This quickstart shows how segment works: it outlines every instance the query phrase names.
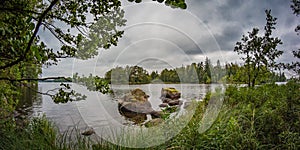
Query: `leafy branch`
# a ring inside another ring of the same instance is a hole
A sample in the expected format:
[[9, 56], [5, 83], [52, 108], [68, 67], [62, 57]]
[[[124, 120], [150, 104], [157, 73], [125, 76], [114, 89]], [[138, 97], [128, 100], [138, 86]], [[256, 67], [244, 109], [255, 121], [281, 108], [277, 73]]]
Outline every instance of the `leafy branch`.
[[49, 12], [59, 0], [53, 0], [47, 9], [43, 12], [39, 18], [32, 36], [31, 37], [28, 43], [25, 51], [23, 55], [16, 60], [6, 64], [2, 66], [0, 66], [0, 70], [3, 69], [13, 66], [19, 63], [25, 59], [27, 54], [29, 53], [32, 43], [33, 45], [34, 39], [35, 39], [40, 27], [41, 26], [44, 19]]
[[0, 80], [6, 80], [11, 82], [15, 82], [28, 81], [43, 81], [50, 80], [63, 79], [67, 81], [71, 82], [73, 81], [68, 78], [64, 77], [54, 77], [38, 78], [28, 78], [14, 79], [6, 77], [0, 77]]

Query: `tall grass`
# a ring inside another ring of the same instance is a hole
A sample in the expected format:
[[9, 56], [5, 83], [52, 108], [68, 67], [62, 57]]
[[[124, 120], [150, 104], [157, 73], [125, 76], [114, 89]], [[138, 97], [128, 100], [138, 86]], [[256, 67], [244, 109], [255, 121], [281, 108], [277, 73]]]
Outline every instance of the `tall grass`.
[[25, 125], [21, 127], [16, 127], [12, 128], [10, 127], [2, 128], [0, 132], [0, 149], [14, 150], [18, 150], [25, 149], [23, 150], [34, 149], [58, 149], [55, 145], [56, 141], [56, 132], [54, 127], [50, 122], [45, 119], [45, 117], [41, 117], [43, 118], [34, 118], [29, 122]]

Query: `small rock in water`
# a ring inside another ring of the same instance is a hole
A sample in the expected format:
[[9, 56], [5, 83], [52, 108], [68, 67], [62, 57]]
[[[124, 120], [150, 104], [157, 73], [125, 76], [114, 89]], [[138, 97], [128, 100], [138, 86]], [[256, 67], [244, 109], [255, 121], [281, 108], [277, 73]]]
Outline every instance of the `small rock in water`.
[[167, 107], [168, 105], [168, 103], [163, 103], [158, 106], [160, 107]]
[[172, 87], [167, 87], [169, 88], [162, 88], [161, 93], [161, 97], [168, 98], [173, 99], [171, 100], [178, 99], [181, 97], [181, 93], [176, 89]]
[[95, 133], [95, 132], [92, 128], [90, 129], [89, 129], [81, 133], [81, 134], [85, 136], [89, 136]]
[[183, 104], [182, 103], [180, 100], [171, 100], [173, 101], [169, 101], [168, 104], [171, 106]]

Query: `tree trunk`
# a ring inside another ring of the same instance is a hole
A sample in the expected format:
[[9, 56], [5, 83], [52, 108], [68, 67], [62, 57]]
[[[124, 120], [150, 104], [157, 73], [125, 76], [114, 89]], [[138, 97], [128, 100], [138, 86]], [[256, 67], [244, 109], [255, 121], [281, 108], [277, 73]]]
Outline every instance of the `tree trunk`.
[[248, 87], [251, 87], [251, 75], [249, 73], [248, 78]]
[[255, 85], [255, 83], [256, 79], [254, 78], [253, 77], [252, 83], [252, 87], [256, 86]]

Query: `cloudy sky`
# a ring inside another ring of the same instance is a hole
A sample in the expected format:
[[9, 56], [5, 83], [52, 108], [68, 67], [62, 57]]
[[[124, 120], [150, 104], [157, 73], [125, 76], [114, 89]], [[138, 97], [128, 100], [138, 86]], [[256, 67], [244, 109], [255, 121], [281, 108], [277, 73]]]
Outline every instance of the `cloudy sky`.
[[[122, 4], [127, 21], [126, 25], [123, 29], [125, 32], [123, 37], [119, 42], [117, 47], [113, 47], [108, 50], [99, 49], [99, 55], [92, 59], [88, 60], [66, 59], [61, 61], [58, 65], [43, 69], [43, 76], [71, 76], [76, 72], [87, 75], [90, 73], [102, 76], [107, 71], [112, 68], [117, 66], [134, 65], [139, 65], [151, 70], [160, 70], [163, 68], [173, 68], [189, 64], [192, 62], [202, 62], [207, 56], [214, 64], [219, 59], [223, 64], [226, 62], [235, 62], [240, 63], [239, 57], [233, 51], [236, 42], [240, 40], [243, 34], [245, 34], [254, 27], [258, 27], [263, 34], [263, 28], [265, 24], [265, 9], [271, 9], [274, 17], [278, 18], [276, 28], [273, 35], [281, 38], [284, 44], [278, 48], [285, 51], [284, 55], [278, 61], [287, 62], [293, 60], [291, 51], [300, 48], [300, 38], [294, 31], [295, 27], [300, 23], [300, 16], [297, 18], [292, 12], [289, 0], [187, 0], [188, 9], [184, 10], [171, 8], [159, 3], [145, 0], [140, 4], [130, 3], [124, 0]], [[57, 48], [57, 41], [46, 32], [40, 31], [41, 39], [45, 40], [50, 47]]]

